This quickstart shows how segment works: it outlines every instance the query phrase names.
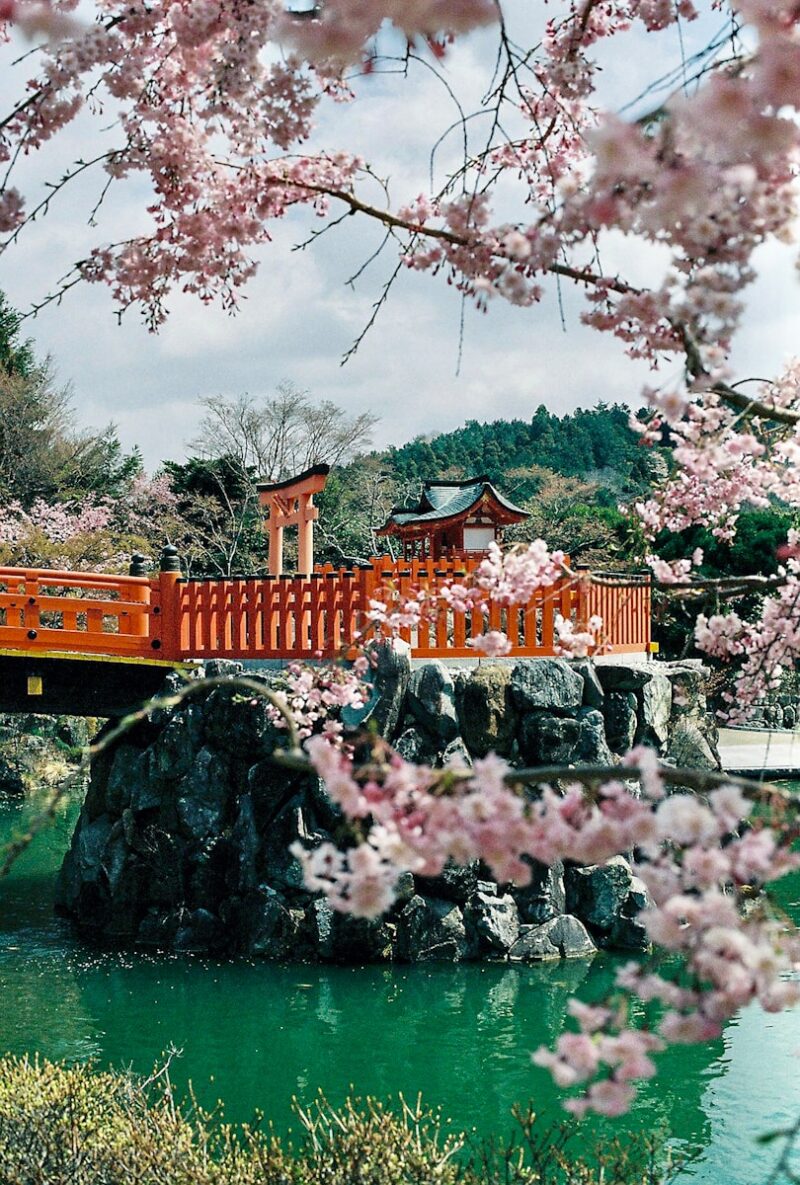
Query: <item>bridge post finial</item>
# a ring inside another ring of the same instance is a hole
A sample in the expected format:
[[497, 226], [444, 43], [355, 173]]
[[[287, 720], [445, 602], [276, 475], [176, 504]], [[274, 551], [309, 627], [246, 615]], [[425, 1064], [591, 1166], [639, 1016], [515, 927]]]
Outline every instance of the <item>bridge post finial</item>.
[[145, 556], [138, 553], [132, 554], [129, 569], [129, 576], [134, 577], [145, 577], [147, 574], [147, 564]]
[[176, 572], [180, 573], [181, 569], [180, 556], [176, 548], [172, 545], [168, 544], [162, 550], [160, 558], [160, 572]]

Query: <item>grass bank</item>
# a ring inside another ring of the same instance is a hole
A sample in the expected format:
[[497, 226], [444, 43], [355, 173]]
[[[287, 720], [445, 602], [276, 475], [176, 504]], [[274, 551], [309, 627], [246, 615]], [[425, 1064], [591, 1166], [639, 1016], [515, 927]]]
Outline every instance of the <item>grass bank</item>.
[[412, 1104], [400, 1097], [392, 1107], [372, 1099], [352, 1100], [335, 1110], [321, 1096], [310, 1107], [295, 1106], [298, 1135], [294, 1141], [281, 1141], [263, 1124], [228, 1126], [221, 1115], [202, 1111], [191, 1098], [179, 1102], [171, 1086], [168, 1062], [147, 1079], [81, 1065], [69, 1066], [24, 1058], [0, 1058], [0, 1182], [7, 1185], [205, 1185], [557, 1185], [656, 1185], [674, 1179], [649, 1139], [640, 1144], [605, 1142], [589, 1156], [573, 1156], [567, 1129], [538, 1134], [533, 1115], [520, 1116], [518, 1136], [507, 1145], [485, 1144], [471, 1146], [464, 1135], [446, 1130], [437, 1114], [418, 1101]]

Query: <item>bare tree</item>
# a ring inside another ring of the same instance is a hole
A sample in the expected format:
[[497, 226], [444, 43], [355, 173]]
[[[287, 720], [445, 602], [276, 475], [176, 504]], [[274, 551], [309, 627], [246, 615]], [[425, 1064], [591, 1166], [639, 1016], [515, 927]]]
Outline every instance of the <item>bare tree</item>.
[[288, 381], [280, 384], [274, 397], [262, 401], [245, 393], [234, 397], [214, 396], [202, 400], [205, 410], [198, 435], [190, 444], [204, 458], [228, 457], [246, 474], [259, 480], [281, 480], [316, 464], [341, 465], [368, 445], [377, 418], [368, 413], [351, 416], [329, 400], [313, 401], [309, 394]]

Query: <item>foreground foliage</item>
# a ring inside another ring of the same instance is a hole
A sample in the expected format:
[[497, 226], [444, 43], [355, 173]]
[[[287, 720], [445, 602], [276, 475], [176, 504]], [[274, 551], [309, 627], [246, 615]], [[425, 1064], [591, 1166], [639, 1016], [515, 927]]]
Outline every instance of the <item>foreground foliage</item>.
[[235, 1127], [200, 1109], [193, 1099], [186, 1104], [177, 1101], [169, 1078], [169, 1062], [146, 1080], [115, 1072], [7, 1057], [0, 1060], [0, 1181], [41, 1185], [97, 1185], [120, 1181], [164, 1185], [340, 1185], [500, 1185], [628, 1183], [651, 1185], [668, 1179], [657, 1165], [654, 1140], [621, 1145], [611, 1140], [587, 1160], [573, 1157], [563, 1132], [534, 1133], [534, 1115], [520, 1115], [520, 1137], [505, 1148], [485, 1145], [469, 1151], [464, 1136], [444, 1131], [438, 1114], [417, 1099], [412, 1105], [400, 1097], [394, 1110], [371, 1098], [350, 1100], [336, 1110], [320, 1095], [310, 1107], [293, 1106], [301, 1135], [295, 1146], [256, 1125]]

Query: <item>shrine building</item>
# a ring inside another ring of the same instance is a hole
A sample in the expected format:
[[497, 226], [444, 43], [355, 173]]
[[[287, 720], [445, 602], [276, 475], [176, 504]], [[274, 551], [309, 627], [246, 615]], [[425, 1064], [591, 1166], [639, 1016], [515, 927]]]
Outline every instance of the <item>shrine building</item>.
[[503, 531], [507, 526], [521, 522], [528, 517], [528, 513], [505, 498], [493, 485], [486, 475], [459, 481], [435, 480], [425, 482], [419, 502], [416, 506], [393, 509], [385, 524], [377, 532], [378, 536], [395, 536], [402, 544], [404, 558], [440, 558], [450, 554], [485, 552], [492, 542], [502, 542]]

